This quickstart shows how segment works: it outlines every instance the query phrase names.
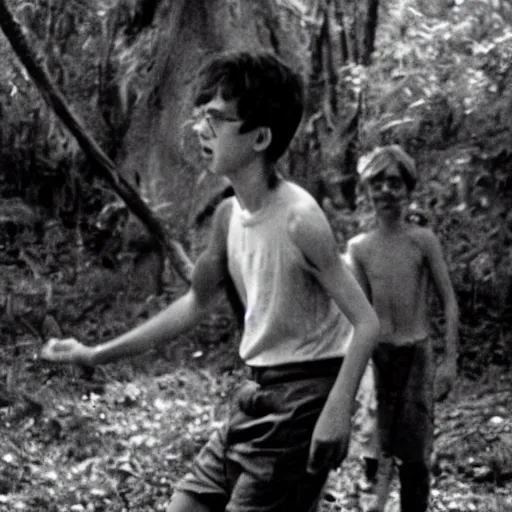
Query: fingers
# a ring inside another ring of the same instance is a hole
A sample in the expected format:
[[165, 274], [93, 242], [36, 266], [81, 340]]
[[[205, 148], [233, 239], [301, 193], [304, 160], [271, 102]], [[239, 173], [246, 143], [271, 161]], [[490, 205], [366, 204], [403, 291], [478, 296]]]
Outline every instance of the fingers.
[[311, 444], [309, 457], [306, 471], [312, 475], [338, 468], [341, 464], [345, 457], [347, 451], [342, 442], [328, 443], [322, 443], [313, 441]]
[[56, 338], [51, 338], [42, 348], [40, 354], [40, 358], [48, 361], [55, 362], [64, 362], [69, 360], [69, 354], [76, 342], [73, 338], [70, 338], [61, 340]]

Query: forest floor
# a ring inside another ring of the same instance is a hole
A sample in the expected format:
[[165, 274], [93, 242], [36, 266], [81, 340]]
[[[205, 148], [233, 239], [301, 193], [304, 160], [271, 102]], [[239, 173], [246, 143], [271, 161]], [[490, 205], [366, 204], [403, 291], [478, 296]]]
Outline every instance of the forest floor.
[[[87, 266], [74, 276], [42, 277], [32, 270], [12, 266], [0, 268], [11, 284], [0, 303], [0, 455], [0, 511], [86, 512], [156, 511], [165, 510], [176, 482], [187, 469], [199, 448], [222, 419], [233, 391], [245, 374], [236, 356], [235, 341], [205, 342], [208, 326], [199, 328], [188, 336], [175, 341], [159, 354], [151, 354], [98, 368], [93, 372], [81, 368], [58, 367], [39, 361], [37, 355], [43, 339], [61, 328], [65, 336], [73, 335], [89, 341], [105, 339], [135, 324], [162, 307], [168, 297], [153, 298], [142, 303], [126, 291], [127, 275]], [[512, 511], [512, 377], [503, 367], [490, 367], [477, 379], [461, 378], [449, 398], [436, 406], [436, 432], [431, 507], [432, 512], [456, 511], [499, 512]], [[368, 496], [359, 485], [362, 473], [357, 451], [358, 429], [356, 424], [351, 454], [338, 472], [333, 472], [325, 489], [321, 512], [360, 512]], [[53, 312], [54, 317], [33, 316], [40, 306], [36, 297], [44, 297], [45, 308]], [[395, 483], [388, 508], [389, 512], [399, 512]], [[32, 297], [33, 306], [27, 307], [27, 297]], [[59, 326], [52, 325], [52, 318], [57, 318]]]

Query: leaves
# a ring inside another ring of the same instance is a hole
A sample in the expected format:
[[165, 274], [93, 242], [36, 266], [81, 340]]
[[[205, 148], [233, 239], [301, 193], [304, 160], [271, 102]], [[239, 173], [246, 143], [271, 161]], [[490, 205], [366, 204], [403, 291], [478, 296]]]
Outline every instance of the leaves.
[[[36, 398], [32, 406], [21, 394], [0, 411], [0, 510], [13, 510], [61, 512], [73, 510], [122, 512], [125, 508], [144, 512], [165, 510], [176, 482], [187, 470], [191, 462], [212, 431], [220, 425], [234, 390], [245, 374], [235, 353], [235, 339], [209, 346], [202, 331], [197, 341], [192, 334], [173, 343], [159, 354], [151, 354], [100, 368], [87, 380], [79, 372], [31, 361], [38, 345], [29, 338], [19, 357], [18, 387]], [[508, 416], [511, 395], [505, 377], [495, 388], [478, 383], [469, 391], [453, 393], [447, 403], [439, 404], [436, 437], [435, 477], [432, 496], [432, 512], [451, 510], [486, 510], [482, 504], [489, 504], [490, 512], [505, 510], [510, 489], [510, 424]], [[90, 342], [111, 337], [140, 321], [141, 299], [126, 293], [126, 274], [105, 272], [82, 260], [75, 288], [56, 280], [53, 287], [52, 303], [57, 305], [59, 324], [67, 336], [70, 331]], [[366, 495], [359, 487], [361, 468], [358, 457], [347, 459], [340, 472], [334, 473], [323, 500], [321, 511], [356, 511]], [[44, 304], [45, 280], [53, 279], [53, 273], [36, 281], [27, 269], [10, 270], [9, 277], [16, 292], [31, 291], [41, 295]], [[169, 300], [169, 296], [149, 300], [151, 311], [161, 309]], [[12, 365], [12, 354], [0, 345], [4, 370]], [[397, 507], [398, 491], [394, 483], [389, 510]], [[66, 246], [62, 242], [58, 247], [59, 269], [64, 272], [66, 265], [59, 254]], [[361, 428], [354, 436], [354, 440], [366, 438]]]
[[[47, 405], [43, 419], [39, 422], [18, 423], [15, 430], [8, 426], [0, 431], [2, 446], [0, 453], [0, 496], [5, 504], [11, 506], [19, 502], [25, 503], [25, 510], [37, 510], [41, 504], [52, 502], [56, 510], [122, 510], [128, 503], [137, 510], [163, 510], [171, 495], [173, 483], [218, 423], [226, 396], [235, 382], [231, 377], [183, 370], [177, 370], [161, 377], [143, 377], [127, 384], [114, 382], [108, 386], [104, 395], [89, 394], [82, 397], [45, 390], [43, 399]], [[9, 437], [16, 442], [17, 448], [13, 451], [13, 443], [8, 441]]]
[[[413, 2], [410, 7], [400, 2], [392, 3], [389, 11], [382, 16], [374, 63], [370, 70], [368, 86], [369, 125], [364, 131], [370, 131], [370, 126], [380, 118], [382, 126], [395, 122], [400, 129], [400, 118], [411, 116], [420, 121], [420, 131], [414, 125], [402, 132], [398, 129], [393, 132], [399, 140], [410, 140], [419, 137], [434, 145], [437, 139], [446, 143], [446, 135], [441, 130], [448, 127], [447, 113], [462, 113], [467, 116], [477, 111], [487, 112], [487, 123], [477, 126], [465, 117], [457, 119], [458, 125], [467, 123], [468, 130], [481, 132], [492, 123], [487, 109], [499, 100], [499, 90], [503, 90], [502, 79], [507, 76], [510, 65], [510, 29], [505, 17], [496, 6], [490, 9], [481, 2], [474, 0], [450, 9], [446, 7], [435, 14], [425, 15], [422, 10], [427, 7], [421, 2]], [[465, 135], [459, 126], [453, 136], [452, 145], [459, 134], [462, 139]], [[442, 98], [442, 103], [436, 106], [436, 98]], [[444, 102], [445, 108], [439, 108]]]
[[[511, 438], [512, 424], [507, 412], [510, 405], [510, 377], [484, 385], [480, 383], [462, 391], [460, 382], [457, 391], [459, 399], [449, 398], [448, 402], [436, 405], [436, 425], [432, 471], [433, 477], [429, 510], [433, 512], [462, 511], [483, 511], [496, 512], [509, 509], [512, 505], [512, 475], [510, 471], [512, 452]], [[350, 457], [336, 473], [331, 473], [324, 492], [324, 500], [319, 512], [347, 512], [363, 510], [372, 500], [372, 487], [367, 487], [361, 460]], [[399, 486], [395, 474], [385, 512], [399, 511]], [[365, 425], [355, 422], [352, 451], [357, 455], [360, 432]]]

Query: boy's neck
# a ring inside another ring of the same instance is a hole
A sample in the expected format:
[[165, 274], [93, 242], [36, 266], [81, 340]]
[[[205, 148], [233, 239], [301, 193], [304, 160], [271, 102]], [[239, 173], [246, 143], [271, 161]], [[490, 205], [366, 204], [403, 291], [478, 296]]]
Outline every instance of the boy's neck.
[[268, 181], [269, 171], [266, 165], [260, 161], [256, 161], [252, 164], [247, 166], [229, 178], [235, 192], [235, 194], [242, 208], [250, 212], [255, 212], [265, 206], [269, 193], [270, 189]]
[[383, 215], [377, 216], [377, 226], [378, 230], [382, 233], [394, 233], [399, 231], [403, 229], [404, 223], [403, 217], [400, 213], [399, 215]]

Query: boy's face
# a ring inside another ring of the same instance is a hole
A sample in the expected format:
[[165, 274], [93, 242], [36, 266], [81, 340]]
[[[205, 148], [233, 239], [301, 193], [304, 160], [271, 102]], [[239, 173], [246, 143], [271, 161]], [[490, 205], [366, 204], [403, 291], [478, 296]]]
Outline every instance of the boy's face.
[[238, 117], [236, 100], [226, 101], [218, 94], [208, 102], [194, 109], [193, 116], [193, 128], [199, 139], [201, 154], [209, 172], [228, 175], [234, 172], [239, 168], [247, 165], [254, 156], [252, 145], [254, 137], [254, 131], [243, 134], [239, 133], [243, 120]]
[[377, 214], [399, 214], [402, 208], [408, 201], [409, 197], [409, 193], [406, 185], [396, 163], [393, 163], [373, 175], [366, 180], [366, 188], [373, 206]]

